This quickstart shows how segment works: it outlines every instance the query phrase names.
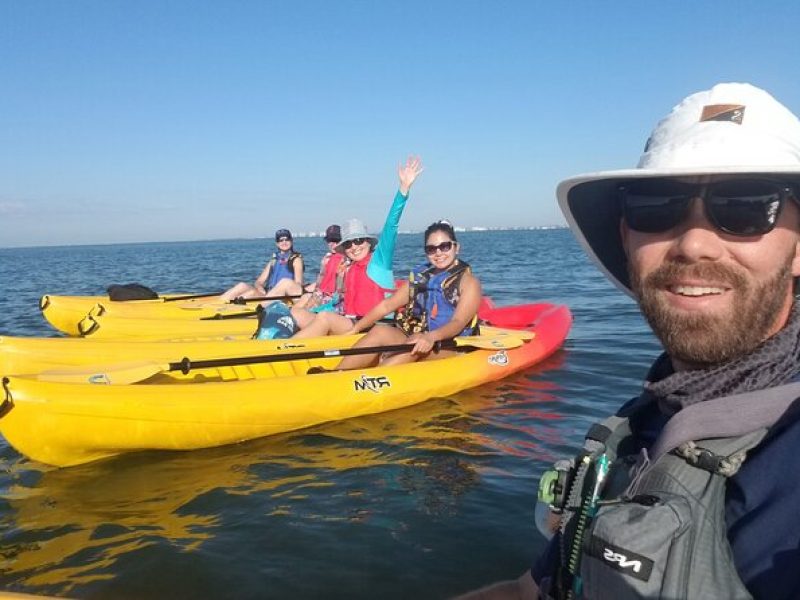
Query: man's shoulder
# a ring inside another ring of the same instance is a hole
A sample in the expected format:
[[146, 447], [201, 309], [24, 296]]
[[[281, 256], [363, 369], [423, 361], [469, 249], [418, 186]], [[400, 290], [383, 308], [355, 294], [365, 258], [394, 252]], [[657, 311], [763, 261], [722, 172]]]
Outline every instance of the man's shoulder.
[[725, 515], [728, 528], [728, 537], [733, 550], [737, 570], [755, 597], [792, 598], [800, 588], [800, 571], [786, 566], [800, 561], [800, 530], [796, 525], [796, 508], [800, 503], [800, 451], [800, 417], [795, 404], [791, 410], [775, 425], [762, 443], [750, 451], [739, 472], [731, 478], [726, 489], [726, 505]]

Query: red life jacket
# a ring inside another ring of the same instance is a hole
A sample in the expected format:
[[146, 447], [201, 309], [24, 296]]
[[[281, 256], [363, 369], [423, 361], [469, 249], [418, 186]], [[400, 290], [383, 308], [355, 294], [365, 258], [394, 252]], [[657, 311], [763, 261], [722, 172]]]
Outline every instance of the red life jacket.
[[332, 253], [327, 259], [317, 287], [320, 291], [326, 294], [333, 294], [336, 290], [337, 276], [339, 268], [344, 258], [344, 254]]
[[344, 289], [343, 314], [349, 316], [363, 317], [374, 307], [384, 299], [391, 290], [384, 289], [367, 276], [367, 269], [372, 253], [360, 261], [350, 264], [344, 277]]

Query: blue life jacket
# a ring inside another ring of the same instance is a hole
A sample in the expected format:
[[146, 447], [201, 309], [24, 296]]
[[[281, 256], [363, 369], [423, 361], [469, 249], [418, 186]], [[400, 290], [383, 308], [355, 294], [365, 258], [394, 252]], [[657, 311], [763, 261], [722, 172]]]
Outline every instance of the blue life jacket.
[[[409, 278], [409, 302], [404, 311], [397, 315], [396, 322], [405, 333], [410, 334], [426, 331], [433, 331], [449, 323], [452, 319], [460, 297], [460, 281], [464, 274], [470, 270], [469, 264], [458, 259], [447, 269], [438, 273], [428, 262], [411, 271]], [[477, 316], [457, 335], [477, 335]]]
[[281, 279], [294, 279], [294, 261], [302, 256], [292, 249], [286, 252], [279, 252], [273, 253], [269, 262], [270, 272], [267, 282], [265, 282], [265, 289], [268, 290], [274, 287]]

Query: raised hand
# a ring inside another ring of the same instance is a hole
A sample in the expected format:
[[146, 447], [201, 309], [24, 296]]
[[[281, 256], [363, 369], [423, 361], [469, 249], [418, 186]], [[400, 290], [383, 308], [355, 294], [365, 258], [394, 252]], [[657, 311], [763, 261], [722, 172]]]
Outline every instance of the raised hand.
[[404, 166], [402, 163], [398, 166], [398, 175], [400, 182], [400, 191], [403, 195], [407, 195], [411, 187], [418, 176], [424, 169], [419, 157], [409, 156]]

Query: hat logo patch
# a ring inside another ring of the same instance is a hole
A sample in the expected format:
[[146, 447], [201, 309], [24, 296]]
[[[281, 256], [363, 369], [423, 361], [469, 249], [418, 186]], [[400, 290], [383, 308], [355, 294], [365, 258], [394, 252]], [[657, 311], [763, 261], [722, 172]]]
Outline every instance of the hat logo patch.
[[717, 105], [705, 105], [699, 120], [700, 122], [713, 121], [721, 121], [730, 122], [738, 124], [742, 124], [746, 105], [722, 104]]

